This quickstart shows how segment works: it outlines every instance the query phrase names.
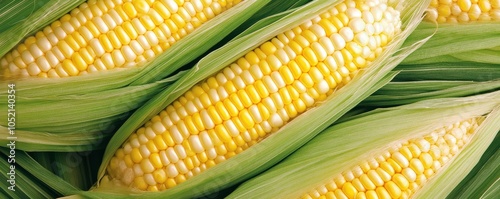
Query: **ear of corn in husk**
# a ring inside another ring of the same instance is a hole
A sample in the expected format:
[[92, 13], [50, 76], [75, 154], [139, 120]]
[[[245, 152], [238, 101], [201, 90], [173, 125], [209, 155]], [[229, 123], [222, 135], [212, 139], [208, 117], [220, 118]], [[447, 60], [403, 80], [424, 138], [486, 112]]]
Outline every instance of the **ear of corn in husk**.
[[[498, 64], [498, 45], [495, 31], [498, 31], [498, 4], [492, 3], [497, 1], [460, 1], [460, 3], [448, 1], [433, 1], [424, 21], [410, 37], [409, 42], [413, 39], [418, 39], [420, 34], [436, 31], [434, 22], [438, 24], [437, 32], [430, 41], [407, 58], [403, 63], [395, 69], [401, 71], [391, 82], [361, 103], [363, 107], [346, 115], [341, 121], [346, 121], [350, 114], [355, 115], [361, 111], [375, 107], [400, 105], [426, 99], [440, 97], [458, 97], [498, 90], [500, 74]], [[447, 198], [472, 198], [495, 197], [495, 180], [499, 177], [492, 172], [497, 164], [491, 162], [493, 166], [485, 165], [480, 174], [474, 176], [472, 172], [468, 175], [475, 180], [465, 179], [462, 183], [467, 185], [458, 185]], [[479, 5], [488, 7], [487, 3], [495, 4], [496, 8], [490, 10], [491, 18], [484, 12], [481, 17], [468, 22], [464, 22], [466, 14], [475, 14]], [[458, 4], [464, 5], [468, 3], [475, 7], [461, 13], [461, 20], [457, 23]], [[494, 140], [490, 148], [499, 148]], [[448, 17], [447, 22], [443, 21], [442, 13]], [[476, 167], [482, 167], [481, 161]], [[453, 13], [449, 14], [450, 8]]]
[[491, 93], [463, 98], [447, 98], [424, 101], [398, 107], [377, 110], [356, 116], [350, 120], [330, 127], [280, 163], [262, 174], [242, 184], [227, 198], [315, 198], [323, 196], [330, 197], [358, 197], [408, 198], [445, 198], [475, 165], [500, 129], [500, 91]]
[[[206, 40], [210, 38], [210, 33], [219, 33], [218, 37], [207, 43], [215, 41], [232, 30], [239, 24], [237, 20], [244, 20], [254, 12], [248, 6], [253, 3], [243, 3], [247, 6], [237, 6], [241, 1], [206, 1], [180, 2], [170, 1], [159, 2], [140, 0], [131, 2], [98, 0], [83, 3], [57, 21], [37, 32], [35, 36], [31, 36], [2, 58], [2, 67], [5, 77], [16, 76], [62, 77], [75, 76], [118, 68], [134, 66], [157, 56], [178, 41], [187, 40], [193, 31], [199, 32], [214, 25], [225, 25], [221, 22], [235, 20], [230, 23], [226, 24], [224, 29], [216, 29], [205, 35]], [[147, 67], [148, 75], [147, 79], [158, 80], [164, 78], [153, 74], [157, 67]], [[247, 14], [236, 19], [225, 11], [239, 9], [241, 15]], [[192, 54], [185, 54], [183, 65], [194, 58]], [[205, 41], [198, 41], [196, 45], [203, 44]], [[175, 67], [169, 67], [171, 72], [175, 71]], [[222, 14], [228, 16], [224, 18], [218, 16]], [[256, 4], [265, 5], [265, 1]], [[209, 24], [198, 30], [205, 23]], [[230, 9], [234, 6], [242, 8]], [[212, 46], [208, 44], [206, 48]], [[196, 51], [201, 51], [202, 47]]]
[[[400, 45], [406, 37], [418, 23], [426, 2], [407, 2], [391, 3], [390, 5], [401, 11], [402, 31], [395, 36], [378, 58], [372, 62], [370, 67], [361, 71], [340, 89], [336, 90], [332, 95], [320, 98], [320, 102], [292, 120], [259, 143], [241, 152], [233, 152], [230, 159], [223, 161], [207, 170], [189, 178], [186, 182], [182, 182], [165, 191], [157, 192], [136, 191], [139, 187], [143, 187], [142, 181], [147, 177], [150, 184], [150, 173], [144, 178], [135, 179], [140, 186], [136, 188], [121, 184], [128, 181], [120, 182], [105, 171], [111, 160], [115, 164], [117, 160], [114, 154], [120, 147], [133, 132], [135, 136], [145, 136], [134, 133], [144, 123], [148, 129], [150, 125], [161, 126], [156, 125], [160, 116], [155, 116], [176, 99], [180, 97], [193, 86], [202, 80], [214, 75], [251, 50], [257, 47], [274, 36], [300, 24], [306, 19], [311, 18], [329, 9], [329, 6], [340, 4], [340, 1], [314, 1], [309, 4], [299, 8], [266, 27], [239, 38], [203, 58], [197, 65], [173, 85], [156, 96], [132, 115], [117, 132], [108, 145], [102, 163], [99, 177], [106, 175], [100, 182], [97, 189], [87, 192], [79, 193], [87, 197], [110, 197], [130, 194], [135, 195], [139, 194], [145, 197], [199, 197], [235, 184], [267, 168], [310, 139], [319, 132], [364, 98], [391, 79], [395, 75], [388, 72], [411, 51], [422, 43], [416, 43], [401, 49]], [[176, 145], [177, 150], [188, 150], [189, 154], [193, 153], [190, 148], [180, 149], [183, 145]], [[325, 116], [320, 119], [309, 117], [318, 114]], [[151, 172], [148, 166], [143, 172]], [[161, 190], [165, 188], [160, 185], [157, 189]], [[149, 190], [154, 191], [156, 187], [152, 186]], [[148, 161], [144, 160], [144, 166], [148, 165]], [[148, 122], [152, 117], [157, 118]], [[350, 0], [349, 5], [354, 4]], [[279, 144], [287, 142], [287, 145]], [[161, 149], [164, 145], [158, 145]], [[117, 157], [121, 157], [120, 152]], [[125, 178], [129, 178], [126, 173]]]

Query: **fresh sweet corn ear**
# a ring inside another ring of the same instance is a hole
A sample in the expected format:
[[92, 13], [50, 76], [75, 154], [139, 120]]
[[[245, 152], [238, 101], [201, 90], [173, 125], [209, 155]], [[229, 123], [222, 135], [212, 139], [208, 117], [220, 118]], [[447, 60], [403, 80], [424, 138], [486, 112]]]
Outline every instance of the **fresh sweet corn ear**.
[[240, 0], [221, 1], [203, 0], [194, 0], [190, 1], [178, 0], [89, 0], [62, 17], [34, 35], [27, 38], [10, 52], [0, 59], [0, 69], [5, 77], [17, 76], [60, 77], [76, 76], [110, 69], [135, 66], [143, 61], [152, 59], [204, 23], [237, 4]]
[[426, 16], [426, 20], [431, 21], [436, 21], [439, 23], [462, 23], [478, 21], [496, 21], [500, 20], [500, 0], [452, 0], [445, 1], [437, 0], [433, 0], [430, 5]]
[[334, 125], [327, 129], [275, 166], [242, 184], [226, 198], [375, 198], [444, 198], [460, 183], [479, 160], [484, 152], [500, 130], [500, 91], [490, 93], [462, 98], [448, 98], [428, 100], [393, 108], [380, 109], [348, 117], [344, 121]]
[[435, 174], [442, 171], [461, 151], [469, 143], [476, 132], [476, 128], [480, 125], [484, 117], [475, 117], [466, 120], [460, 121], [450, 125], [444, 126], [433, 131], [422, 137], [412, 139], [402, 142], [393, 144], [389, 149], [367, 160], [364, 160], [354, 167], [339, 174], [332, 176], [330, 181], [304, 194], [301, 198], [409, 198], [430, 180], [432, 179]]
[[112, 182], [136, 190], [159, 191], [171, 188], [238, 154], [269, 136], [291, 120], [315, 105], [351, 80], [357, 73], [370, 65], [383, 51], [385, 46], [400, 32], [401, 22], [399, 11], [387, 5], [385, 1], [359, 1], [347, 0], [296, 27], [290, 29], [265, 42], [219, 72], [196, 85], [135, 131], [117, 151], [107, 167], [107, 174], [101, 183]]

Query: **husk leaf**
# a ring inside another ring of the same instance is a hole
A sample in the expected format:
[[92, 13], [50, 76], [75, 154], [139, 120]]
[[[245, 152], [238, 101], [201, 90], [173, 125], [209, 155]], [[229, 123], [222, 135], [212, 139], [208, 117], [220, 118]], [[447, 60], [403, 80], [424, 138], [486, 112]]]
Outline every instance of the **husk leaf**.
[[455, 187], [453, 191], [446, 198], [487, 198], [493, 196], [497, 196], [498, 194], [491, 194], [494, 193], [498, 193], [498, 181], [500, 177], [500, 134], [497, 133], [496, 137], [490, 145], [487, 150], [482, 156], [480, 161], [475, 167], [461, 183]]
[[498, 46], [500, 46], [500, 36], [498, 33], [500, 30], [500, 23], [493, 21], [466, 23], [454, 24], [437, 24], [438, 28], [436, 29], [436, 24], [429, 22], [422, 22], [419, 26], [409, 38], [407, 42], [412, 42], [419, 39], [420, 37], [436, 31], [437, 32], [428, 42], [401, 63], [408, 64], [447, 62], [476, 61], [483, 63], [494, 63], [498, 64], [500, 61]]
[[[55, 195], [68, 195], [80, 190], [65, 181], [58, 176], [49, 171], [39, 164], [26, 153], [22, 151], [16, 151], [15, 157], [16, 161], [16, 175], [30, 176], [26, 180], [26, 182], [21, 182], [16, 180], [17, 188], [22, 188], [21, 190], [17, 190], [14, 194], [26, 194], [25, 197], [20, 198], [51, 198]], [[7, 156], [10, 152], [6, 149], [2, 148], [0, 150], [3, 154]], [[29, 193], [34, 191], [44, 194], [44, 196], [37, 197], [35, 193]], [[15, 192], [8, 191], [9, 195]], [[30, 185], [28, 181], [33, 181]], [[7, 166], [3, 167], [1, 168], [7, 168]], [[2, 171], [2, 173], [8, 173], [3, 171]]]

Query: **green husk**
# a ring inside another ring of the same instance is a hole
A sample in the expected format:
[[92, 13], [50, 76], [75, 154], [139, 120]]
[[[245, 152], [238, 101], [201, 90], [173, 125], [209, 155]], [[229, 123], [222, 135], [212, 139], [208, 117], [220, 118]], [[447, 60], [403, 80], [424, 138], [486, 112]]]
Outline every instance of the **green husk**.
[[465, 81], [487, 81], [496, 80], [500, 78], [500, 66], [496, 64], [487, 64], [475, 62], [463, 62], [445, 63], [438, 62], [434, 63], [426, 64], [402, 65], [399, 65], [394, 69], [401, 72], [395, 77], [394, 81], [408, 81], [431, 80], [442, 80]]
[[362, 102], [359, 106], [378, 107], [383, 107], [401, 105], [412, 103], [419, 101], [436, 98], [453, 97], [461, 97], [484, 93], [493, 91], [500, 90], [500, 79], [495, 81], [478, 82], [468, 81], [423, 81], [395, 82], [391, 82], [386, 85]]
[[0, 197], [4, 198], [8, 198], [9, 196], [8, 197], [7, 193], [4, 193], [6, 192], [2, 189], [0, 189]]
[[[317, 107], [311, 109], [296, 118], [281, 129], [258, 144], [236, 156], [212, 168], [169, 190], [155, 193], [133, 192], [125, 188], [115, 187], [99, 187], [89, 192], [83, 192], [78, 194], [92, 198], [136, 197], [159, 198], [170, 197], [174, 198], [201, 197], [233, 185], [262, 171], [276, 163], [306, 142], [358, 103], [390, 80], [395, 74], [390, 72], [401, 60], [421, 44], [425, 39], [400, 49], [402, 44], [405, 39], [419, 23], [427, 1], [407, 2], [402, 4], [404, 9], [402, 13], [404, 31], [398, 35], [383, 54], [374, 62], [372, 66], [353, 79], [350, 83], [335, 93]], [[157, 113], [198, 82], [217, 72], [250, 50], [256, 47], [261, 43], [286, 30], [299, 24], [305, 19], [309, 18], [327, 9], [331, 5], [338, 3], [340, 1], [314, 1], [306, 5], [288, 12], [285, 16], [275, 17], [279, 19], [265, 27], [234, 40], [203, 58], [188, 72], [171, 86], [157, 95], [136, 111], [120, 128], [111, 139], [106, 149], [98, 176], [100, 178], [104, 175], [105, 169], [117, 148], [128, 138], [131, 133], [151, 117]], [[322, 115], [322, 118], [315, 118], [310, 115]], [[286, 142], [286, 146], [282, 145]]]
[[[80, 151], [93, 150], [103, 148], [105, 141], [109, 139], [109, 135], [106, 135], [100, 132], [82, 132], [78, 131], [73, 133], [63, 133], [65, 134], [58, 133], [38, 132], [34, 132], [17, 130], [15, 132], [17, 148], [22, 150], [29, 151], [63, 151], [67, 152], [74, 151]], [[0, 133], [2, 136], [0, 143], [3, 146], [9, 142], [7, 139], [8, 129], [4, 127], [0, 127]]]
[[472, 198], [480, 196], [483, 198], [493, 198], [490, 196], [498, 196], [498, 180], [500, 177], [500, 134], [496, 133], [498, 134], [481, 158], [479, 162], [475, 167], [461, 183], [455, 187], [455, 189], [446, 198]]
[[[52, 198], [56, 196], [66, 195], [77, 192], [79, 189], [66, 182], [58, 176], [49, 171], [39, 164], [23, 151], [16, 150], [15, 157], [16, 165], [15, 163], [16, 171], [16, 191], [14, 192], [7, 189], [8, 185], [7, 184], [3, 184], [2, 188], [5, 194], [12, 198]], [[11, 165], [7, 161], [7, 155], [9, 154], [9, 150], [4, 148], [0, 148], [1, 153], [2, 173], [6, 174], [8, 171], [3, 169], [7, 169]], [[1, 181], [6, 183], [8, 181]]]
[[94, 176], [95, 174], [95, 169], [99, 165], [91, 164], [100, 158], [95, 158], [93, 153], [91, 157], [91, 152], [83, 151], [81, 152], [69, 152], [43, 153], [38, 155], [44, 156], [48, 156], [51, 160], [50, 164], [46, 165], [42, 165], [61, 178], [65, 181], [81, 190], [85, 190], [91, 187], [95, 180]]
[[483, 63], [500, 64], [499, 50], [500, 42], [500, 36], [498, 33], [500, 30], [500, 24], [496, 21], [491, 21], [487, 22], [482, 22], [455, 24], [438, 24], [438, 28], [436, 31], [436, 23], [422, 22], [419, 26], [409, 38], [407, 42], [411, 42], [430, 33], [436, 32], [434, 36], [424, 45], [405, 59], [402, 63], [407, 64], [440, 63], [438, 62], [458, 62], [469, 61]]
[[[134, 109], [156, 92], [164, 89], [170, 84], [179, 78], [183, 73], [168, 78], [154, 83], [135, 86], [131, 86], [100, 92], [90, 92], [85, 94], [75, 95], [53, 96], [29, 96], [22, 90], [18, 90], [18, 85], [16, 85], [16, 112], [20, 112], [16, 125], [22, 126], [23, 130], [48, 131], [61, 133], [82, 130], [82, 127], [71, 127], [74, 125], [95, 121], [102, 123], [107, 122], [106, 118], [115, 117]], [[6, 116], [2, 116], [2, 120], [0, 124], [6, 125]], [[7, 107], [7, 99], [0, 104]], [[40, 117], [45, 115], [53, 115], [49, 117]], [[93, 127], [97, 130], [105, 130], [97, 128]]]
[[500, 89], [500, 67], [495, 64], [490, 64], [466, 62], [460, 63], [441, 63], [402, 65], [397, 66], [394, 70], [400, 72], [393, 80], [364, 101], [360, 106], [365, 107], [381, 107], [401, 105], [434, 98], [453, 97], [461, 97], [474, 95], [494, 91]]
[[429, 100], [403, 106], [376, 110], [359, 115], [346, 122], [334, 125], [323, 132], [276, 166], [254, 178], [244, 183], [227, 198], [296, 198], [304, 194], [331, 179], [335, 175], [356, 165], [363, 160], [386, 149], [395, 142], [412, 138], [419, 137], [436, 128], [462, 120], [487, 114], [487, 117], [479, 127], [475, 136], [468, 146], [457, 157], [452, 160], [451, 165], [445, 167], [431, 179], [427, 183], [421, 190], [416, 193], [415, 198], [444, 198], [466, 175], [474, 166], [500, 129], [500, 91], [464, 98], [448, 98]]
[[[180, 73], [176, 75], [154, 83], [135, 86], [130, 86], [112, 90], [99, 92], [89, 92], [88, 94], [76, 95], [52, 96], [29, 96], [20, 86], [16, 84], [16, 101], [15, 105], [16, 113], [16, 133], [19, 149], [30, 151], [69, 151], [90, 150], [100, 148], [102, 143], [109, 138], [111, 132], [118, 128], [119, 123], [123, 121], [128, 116], [130, 111], [135, 109], [150, 98], [157, 92], [164, 89], [174, 81], [178, 79], [183, 73]], [[8, 143], [9, 132], [7, 128], [7, 114], [2, 114], [0, 118], [0, 143]], [[6, 112], [8, 106], [7, 95], [0, 95], [0, 109]], [[7, 92], [7, 85], [3, 91]]]
[[2, 190], [6, 192], [9, 196], [5, 198], [27, 198], [31, 197], [40, 198], [49, 198], [50, 196], [49, 190], [45, 190], [37, 185], [38, 182], [31, 180], [29, 176], [25, 175], [21, 169], [15, 169], [15, 183], [12, 190], [7, 187], [11, 186], [13, 185], [7, 182], [10, 176], [6, 173], [11, 172], [10, 168], [11, 164], [6, 161], [8, 159], [4, 156], [0, 156], [3, 158], [0, 161], [2, 176], [6, 182], [2, 184]]
[[0, 33], [23, 21], [27, 17], [35, 11], [47, 3], [50, 0], [31, 1], [33, 0], [20, 0], [18, 1], [11, 1], [5, 4], [0, 5], [0, 18], [2, 19], [0, 22]]
[[500, 193], [500, 181], [496, 180], [489, 188], [482, 196], [482, 198], [487, 199], [495, 199]]

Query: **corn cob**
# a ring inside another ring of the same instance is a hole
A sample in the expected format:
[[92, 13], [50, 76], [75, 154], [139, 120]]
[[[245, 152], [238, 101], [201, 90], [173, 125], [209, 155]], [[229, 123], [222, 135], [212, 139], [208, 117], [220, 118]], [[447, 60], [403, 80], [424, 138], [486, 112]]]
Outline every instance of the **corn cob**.
[[477, 117], [461, 121], [453, 124], [441, 127], [422, 137], [395, 144], [388, 150], [367, 160], [360, 163], [360, 164], [333, 177], [330, 182], [320, 186], [303, 195], [302, 198], [411, 198], [413, 194], [437, 173], [444, 169], [455, 156], [459, 154], [463, 148], [467, 146], [484, 117]]
[[439, 23], [459, 23], [478, 21], [496, 21], [500, 20], [500, 0], [444, 0], [446, 1], [438, 0], [433, 0], [430, 5], [426, 16], [426, 20], [431, 21], [436, 21]]
[[89, 0], [62, 17], [34, 35], [29, 37], [10, 52], [0, 59], [0, 67], [4, 76], [8, 77], [15, 76], [62, 77], [75, 76], [117, 68], [135, 66], [139, 63], [151, 59], [166, 50], [177, 41], [185, 36], [207, 21], [237, 4], [241, 0], [229, 1], [195, 0], [191, 1], [177, 0], [164, 0], [160, 1], [150, 0]]
[[156, 191], [168, 189], [239, 153], [262, 140], [294, 118], [316, 104], [350, 81], [359, 71], [369, 66], [372, 61], [382, 53], [384, 48], [400, 30], [401, 23], [398, 11], [386, 5], [386, 1], [369, 1], [363, 2], [348, 0], [292, 29], [276, 36], [245, 55], [215, 75], [196, 85], [136, 131], [130, 137], [115, 154], [107, 168], [107, 173], [102, 182], [112, 181], [134, 189]]

